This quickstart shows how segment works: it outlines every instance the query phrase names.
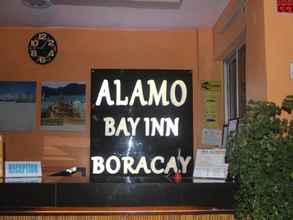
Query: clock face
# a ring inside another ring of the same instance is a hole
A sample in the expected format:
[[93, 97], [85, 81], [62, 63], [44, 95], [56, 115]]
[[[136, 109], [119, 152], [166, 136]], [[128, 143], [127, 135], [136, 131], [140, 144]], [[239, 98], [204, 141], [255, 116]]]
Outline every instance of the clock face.
[[39, 64], [47, 64], [51, 62], [55, 57], [57, 53], [57, 44], [55, 39], [49, 34], [44, 32], [40, 32], [40, 33], [35, 34], [31, 39], [28, 46], [28, 50], [29, 54], [33, 61]]

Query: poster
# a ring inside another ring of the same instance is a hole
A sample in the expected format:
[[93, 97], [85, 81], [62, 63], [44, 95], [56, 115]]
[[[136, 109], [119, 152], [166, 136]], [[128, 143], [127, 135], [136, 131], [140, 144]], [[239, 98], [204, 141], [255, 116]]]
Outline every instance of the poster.
[[288, 13], [292, 14], [293, 12], [293, 0], [277, 0], [277, 11], [280, 13]]
[[218, 128], [219, 124], [219, 120], [218, 115], [220, 96], [221, 88], [221, 83], [218, 81], [213, 81], [209, 80], [211, 81], [202, 81], [201, 84], [201, 89], [203, 93], [203, 97], [204, 115], [204, 128], [213, 129]]
[[205, 178], [226, 179], [228, 171], [228, 164], [225, 163], [225, 149], [198, 149], [196, 153], [195, 167], [194, 172], [194, 177], [197, 178]]
[[31, 81], [0, 81], [0, 130], [31, 130], [35, 128], [35, 111], [36, 89], [36, 83]]
[[51, 81], [42, 81], [41, 114], [41, 129], [55, 130], [76, 131], [82, 131], [85, 127], [85, 82], [73, 82]]
[[232, 132], [236, 132], [238, 127], [238, 121], [239, 123], [238, 119], [233, 119], [235, 120], [230, 120], [228, 123], [228, 133], [231, 134]]
[[222, 144], [222, 130], [220, 129], [210, 129], [204, 128], [202, 131], [202, 144], [209, 145], [221, 146]]
[[92, 71], [91, 96], [91, 181], [103, 181], [110, 180], [114, 178], [125, 177], [149, 176], [153, 177], [160, 176], [166, 176], [172, 173], [179, 171], [185, 176], [192, 176], [193, 164], [193, 147], [192, 80], [192, 72], [188, 70], [128, 70], [106, 69], [97, 69]]

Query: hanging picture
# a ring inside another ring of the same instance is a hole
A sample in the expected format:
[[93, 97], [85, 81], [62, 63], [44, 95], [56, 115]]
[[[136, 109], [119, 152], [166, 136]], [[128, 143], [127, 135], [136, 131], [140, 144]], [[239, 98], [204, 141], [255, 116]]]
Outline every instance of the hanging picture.
[[193, 162], [193, 124], [192, 85], [192, 72], [189, 70], [130, 70], [108, 69], [96, 69], [92, 71], [91, 92], [91, 181], [110, 181], [122, 177], [140, 177], [138, 176], [156, 177], [169, 176], [179, 171], [184, 176], [192, 176]]
[[73, 82], [51, 81], [42, 81], [41, 104], [41, 127], [44, 129], [54, 130], [77, 131], [83, 130], [85, 127], [85, 82]]
[[0, 81], [0, 130], [31, 130], [35, 128], [35, 111], [36, 89], [36, 83], [31, 81]]

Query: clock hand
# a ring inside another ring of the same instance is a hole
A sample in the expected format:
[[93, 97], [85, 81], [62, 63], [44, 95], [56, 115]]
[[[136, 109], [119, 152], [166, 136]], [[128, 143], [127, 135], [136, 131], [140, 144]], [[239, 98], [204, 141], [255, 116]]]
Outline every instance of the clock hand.
[[37, 48], [40, 49], [42, 50], [48, 43], [46, 40], [45, 43], [43, 43], [41, 47]]

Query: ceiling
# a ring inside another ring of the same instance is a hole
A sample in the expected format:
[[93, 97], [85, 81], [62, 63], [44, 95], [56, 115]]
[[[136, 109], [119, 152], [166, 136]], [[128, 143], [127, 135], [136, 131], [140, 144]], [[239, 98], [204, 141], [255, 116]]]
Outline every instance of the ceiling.
[[61, 1], [57, 4], [45, 9], [38, 9], [26, 7], [21, 0], [0, 0], [0, 26], [55, 26], [78, 27], [106, 27], [139, 28], [157, 28], [188, 27], [213, 26], [227, 4], [229, 0], [183, 0], [181, 5], [177, 4], [163, 5], [162, 4], [150, 3], [146, 5], [140, 5], [139, 3], [131, 4], [119, 4], [107, 5], [103, 4], [93, 5], [78, 5], [66, 4]]

